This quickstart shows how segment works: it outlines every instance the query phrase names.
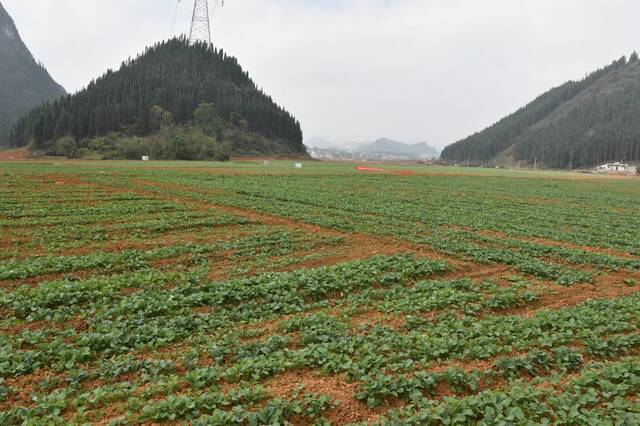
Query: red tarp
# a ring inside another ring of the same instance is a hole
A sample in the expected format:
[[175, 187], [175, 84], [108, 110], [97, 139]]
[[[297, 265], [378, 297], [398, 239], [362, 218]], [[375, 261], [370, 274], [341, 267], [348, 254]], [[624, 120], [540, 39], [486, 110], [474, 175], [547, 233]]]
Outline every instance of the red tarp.
[[369, 167], [357, 166], [356, 169], [358, 171], [377, 172], [382, 172], [386, 171], [384, 169], [374, 168]]
[[[357, 171], [374, 172], [380, 172], [385, 173], [387, 170], [379, 168], [366, 167], [362, 166], [357, 166], [356, 169]], [[397, 170], [393, 171], [388, 171], [388, 172], [388, 173], [401, 175], [413, 175], [414, 173], [413, 171], [409, 170]]]

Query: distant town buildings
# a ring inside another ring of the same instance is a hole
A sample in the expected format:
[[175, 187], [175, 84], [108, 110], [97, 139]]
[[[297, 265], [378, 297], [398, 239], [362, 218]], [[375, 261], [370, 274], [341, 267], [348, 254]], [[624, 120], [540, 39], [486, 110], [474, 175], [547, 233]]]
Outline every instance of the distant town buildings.
[[359, 161], [423, 161], [437, 158], [437, 155], [425, 155], [401, 153], [382, 153], [384, 152], [374, 153], [350, 152], [350, 151], [333, 148], [322, 148], [315, 147], [307, 149], [310, 155], [313, 159], [325, 160], [336, 160]]

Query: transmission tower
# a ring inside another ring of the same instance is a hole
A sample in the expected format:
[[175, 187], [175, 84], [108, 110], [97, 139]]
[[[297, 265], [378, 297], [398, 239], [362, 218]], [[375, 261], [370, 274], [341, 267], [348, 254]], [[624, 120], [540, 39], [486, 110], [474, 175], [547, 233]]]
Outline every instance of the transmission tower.
[[[189, 38], [190, 43], [200, 42], [204, 42], [211, 45], [211, 32], [210, 17], [209, 0], [194, 0], [194, 6]], [[224, 6], [224, 0], [212, 0], [214, 7], [218, 5]]]

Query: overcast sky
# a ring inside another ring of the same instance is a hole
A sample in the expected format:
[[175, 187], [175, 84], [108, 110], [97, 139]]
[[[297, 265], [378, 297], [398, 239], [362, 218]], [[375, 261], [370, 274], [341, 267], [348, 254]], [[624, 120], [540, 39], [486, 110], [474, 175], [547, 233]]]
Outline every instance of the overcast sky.
[[[552, 87], [570, 79], [576, 79], [640, 47], [640, 0], [226, 0], [225, 7], [214, 12], [214, 43], [236, 56], [257, 84], [300, 119], [306, 137], [319, 136], [336, 142], [373, 139], [384, 136], [407, 142], [427, 141], [439, 148], [483, 128]], [[79, 90], [91, 80], [152, 43], [169, 37], [177, 0], [0, 0], [15, 20], [22, 36], [36, 57], [69, 92]], [[181, 0], [174, 33], [187, 31], [193, 0]]]

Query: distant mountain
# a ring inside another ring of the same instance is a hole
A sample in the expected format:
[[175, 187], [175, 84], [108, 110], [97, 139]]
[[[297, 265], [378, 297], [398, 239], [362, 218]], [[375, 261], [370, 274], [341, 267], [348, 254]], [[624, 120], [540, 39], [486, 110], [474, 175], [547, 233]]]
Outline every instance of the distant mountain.
[[349, 141], [337, 143], [326, 139], [321, 137], [312, 137], [305, 140], [304, 144], [308, 147], [315, 148], [331, 150], [335, 150], [348, 152], [352, 152], [359, 147], [366, 144], [370, 143], [369, 141], [363, 142], [353, 141]]
[[391, 156], [404, 157], [408, 159], [427, 159], [436, 158], [440, 155], [438, 151], [425, 143], [407, 144], [385, 138], [381, 138], [371, 143], [357, 147], [354, 152], [373, 157]]
[[65, 90], [53, 80], [45, 68], [36, 62], [21, 38], [14, 22], [0, 2], [0, 145], [7, 145], [9, 141], [9, 134], [12, 127], [20, 117], [27, 113], [33, 107], [46, 101], [55, 99], [65, 94]]
[[273, 101], [271, 97], [258, 88], [235, 58], [218, 49], [203, 43], [192, 44], [182, 37], [154, 45], [134, 59], [124, 62], [117, 71], [108, 71], [79, 92], [56, 102], [35, 109], [18, 123], [14, 143], [19, 147], [31, 142], [33, 148], [56, 155], [56, 152], [85, 153], [89, 150], [98, 150], [102, 158], [122, 157], [139, 159], [142, 154], [157, 159], [176, 159], [185, 160], [216, 159], [231, 155], [285, 155], [306, 156], [300, 124], [291, 114]]
[[309, 147], [311, 156], [316, 158], [327, 159], [358, 160], [406, 160], [404, 161], [431, 159], [439, 157], [439, 152], [426, 143], [407, 144], [384, 138], [379, 139], [373, 142], [347, 142], [337, 145], [320, 138], [311, 138], [304, 142]]
[[442, 159], [458, 162], [509, 164], [520, 163], [531, 165], [536, 164], [552, 168], [586, 168], [601, 163], [612, 161], [634, 162], [640, 160], [640, 62], [635, 52], [628, 60], [624, 57], [578, 81], [570, 81], [542, 95], [528, 105], [484, 130], [447, 147], [442, 154]]

